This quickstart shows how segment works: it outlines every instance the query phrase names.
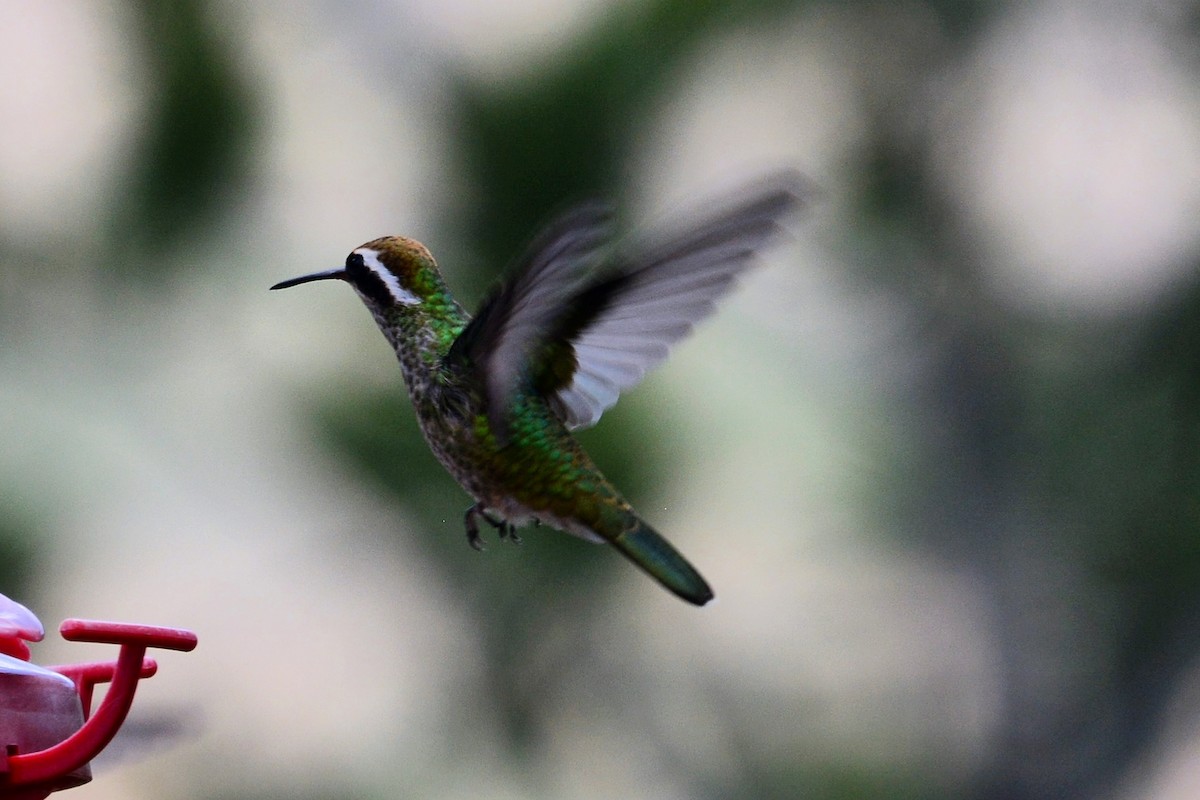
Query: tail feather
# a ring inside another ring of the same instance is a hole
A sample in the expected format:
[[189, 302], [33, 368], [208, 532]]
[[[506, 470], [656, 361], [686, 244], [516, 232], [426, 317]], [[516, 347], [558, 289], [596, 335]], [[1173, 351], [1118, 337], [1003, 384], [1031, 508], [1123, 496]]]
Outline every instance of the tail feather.
[[714, 597], [712, 590], [701, 575], [668, 541], [639, 519], [634, 518], [635, 524], [610, 541], [623, 555], [673, 593], [692, 604], [703, 606]]

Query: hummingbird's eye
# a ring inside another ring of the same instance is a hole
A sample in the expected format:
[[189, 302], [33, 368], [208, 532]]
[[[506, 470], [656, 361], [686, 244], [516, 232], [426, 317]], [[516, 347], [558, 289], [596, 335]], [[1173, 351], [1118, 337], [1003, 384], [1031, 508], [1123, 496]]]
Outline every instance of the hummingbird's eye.
[[400, 278], [380, 261], [378, 252], [368, 248], [360, 248], [347, 257], [345, 271], [348, 279], [360, 294], [378, 306], [385, 307], [396, 305], [411, 305], [419, 303], [420, 299], [402, 285]]

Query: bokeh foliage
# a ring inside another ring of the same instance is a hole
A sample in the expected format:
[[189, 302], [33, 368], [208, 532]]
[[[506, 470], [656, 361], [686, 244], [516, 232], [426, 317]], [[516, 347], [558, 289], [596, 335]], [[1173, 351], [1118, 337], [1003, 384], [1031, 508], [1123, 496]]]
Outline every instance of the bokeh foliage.
[[112, 252], [107, 273], [148, 286], [162, 283], [175, 262], [169, 257], [174, 250], [227, 219], [250, 184], [251, 160], [261, 103], [255, 101], [249, 75], [236, 56], [218, 10], [204, 0], [181, 0], [171, 3], [143, 0], [127, 5], [128, 17], [150, 86], [145, 94], [148, 104], [120, 197], [116, 198], [111, 229]]

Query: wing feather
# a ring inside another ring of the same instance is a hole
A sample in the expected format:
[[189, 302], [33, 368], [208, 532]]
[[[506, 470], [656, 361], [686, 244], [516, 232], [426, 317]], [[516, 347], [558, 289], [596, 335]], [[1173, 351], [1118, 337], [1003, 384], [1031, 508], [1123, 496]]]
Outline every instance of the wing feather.
[[666, 358], [671, 345], [688, 335], [696, 323], [707, 317], [761, 250], [780, 232], [781, 221], [801, 202], [803, 179], [790, 172], [762, 185], [721, 211], [668, 237], [647, 243], [615, 261], [615, 266], [597, 280], [592, 278], [610, 237], [611, 215], [607, 207], [595, 204], [579, 207], [553, 223], [532, 245], [516, 271], [493, 289], [446, 355], [448, 366], [472, 371], [481, 379], [491, 428], [502, 440], [508, 433], [508, 410], [515, 392], [524, 385], [542, 393], [568, 428], [592, 426], [620, 395]]
[[574, 330], [569, 332], [578, 364], [572, 379], [549, 399], [569, 428], [592, 426], [623, 391], [639, 383], [645, 374], [665, 359], [671, 345], [690, 334], [694, 325], [714, 312], [717, 301], [731, 290], [739, 276], [754, 263], [755, 255], [780, 233], [782, 220], [799, 205], [803, 184], [798, 175], [782, 175], [741, 202], [706, 220], [644, 249], [627, 259], [618, 274], [603, 283], [604, 290], [591, 289], [604, 300], [584, 322], [574, 321]]
[[478, 312], [453, 344], [446, 358], [453, 366], [473, 370], [482, 378], [489, 418], [494, 431], [502, 438], [506, 435], [508, 403], [516, 386], [526, 373], [532, 352], [544, 339], [554, 320], [585, 279], [610, 237], [612, 215], [608, 207], [598, 204], [577, 207], [555, 221], [531, 244], [523, 261], [508, 279], [497, 285], [484, 300]]

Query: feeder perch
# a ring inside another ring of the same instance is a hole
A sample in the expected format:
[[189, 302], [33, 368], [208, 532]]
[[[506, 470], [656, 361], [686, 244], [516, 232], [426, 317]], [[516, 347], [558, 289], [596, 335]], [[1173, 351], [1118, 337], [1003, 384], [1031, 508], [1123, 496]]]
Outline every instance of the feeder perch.
[[[58, 790], [72, 788], [92, 780], [89, 762], [110, 742], [127, 715], [139, 680], [155, 675], [157, 662], [144, 654], [149, 647], [190, 652], [198, 643], [195, 634], [186, 630], [135, 624], [69, 619], [60, 624], [60, 632], [65, 640], [120, 645], [116, 661], [45, 667], [31, 663], [27, 642], [41, 641], [45, 633], [39, 620], [25, 607], [0, 594], [0, 800], [39, 800]], [[95, 711], [91, 712], [93, 688], [99, 683], [111, 684]]]

